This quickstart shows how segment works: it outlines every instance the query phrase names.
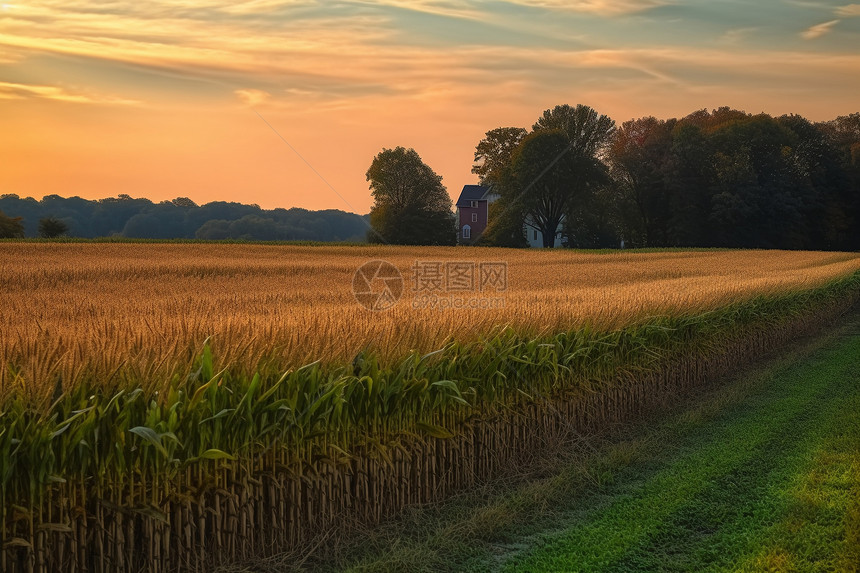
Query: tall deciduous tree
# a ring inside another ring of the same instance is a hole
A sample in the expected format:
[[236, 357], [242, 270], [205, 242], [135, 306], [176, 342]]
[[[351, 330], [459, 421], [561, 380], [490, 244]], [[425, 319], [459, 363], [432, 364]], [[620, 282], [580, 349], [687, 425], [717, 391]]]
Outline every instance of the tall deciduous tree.
[[542, 129], [534, 132], [525, 138], [512, 158], [510, 183], [505, 188], [511, 207], [520, 209], [528, 223], [542, 233], [544, 247], [553, 247], [560, 224], [577, 199], [581, 199], [589, 183], [598, 179], [601, 171], [601, 165], [596, 159], [575, 152], [566, 133], [559, 129]]
[[533, 126], [534, 131], [553, 129], [558, 129], [564, 132], [569, 140], [571, 149], [575, 155], [586, 157], [595, 157], [600, 156], [610, 142], [615, 129], [615, 122], [607, 116], [600, 114], [591, 107], [580, 104], [575, 107], [566, 104], [557, 106], [550, 110], [545, 110], [542, 115]]
[[[860, 250], [860, 113], [817, 124], [795, 115], [776, 118], [763, 114], [754, 116], [728, 107], [697, 111], [681, 119], [659, 120], [652, 117], [630, 120], [615, 131], [613, 121], [585, 106], [558, 106], [544, 112], [529, 135], [510, 151], [523, 132], [511, 127], [490, 131], [477, 148], [475, 174], [499, 187], [502, 198], [483, 237], [497, 244], [517, 244], [519, 235], [515, 216], [494, 224], [509, 213], [526, 218], [551, 242], [559, 204], [565, 202], [564, 227], [570, 246], [604, 246], [618, 244], [621, 238], [630, 246], [718, 246], [799, 249]], [[601, 185], [601, 161], [611, 165], [612, 186]], [[558, 130], [568, 138], [566, 147], [557, 136], [540, 139], [538, 135]]]
[[0, 210], [0, 238], [24, 238], [24, 229], [21, 217], [10, 217], [6, 215]]
[[665, 242], [666, 228], [670, 216], [665, 177], [672, 143], [671, 133], [674, 123], [663, 122], [652, 116], [625, 122], [614, 134], [607, 156], [615, 184], [625, 202], [630, 205], [634, 217], [626, 222], [626, 241], [632, 246], [648, 246]]
[[472, 168], [472, 173], [477, 174], [482, 185], [490, 186], [499, 184], [504, 175], [504, 171], [509, 167], [512, 155], [522, 141], [528, 133], [527, 129], [516, 127], [502, 127], [488, 131], [483, 139], [477, 145], [474, 157], [475, 164]]
[[[517, 227], [524, 223], [542, 232], [544, 247], [552, 247], [562, 220], [586, 220], [600, 227], [605, 217], [589, 217], [584, 212], [585, 205], [597, 191], [597, 185], [608, 183], [607, 170], [599, 159], [606, 147], [615, 128], [613, 120], [584, 105], [561, 105], [545, 111], [535, 124], [530, 135], [525, 129], [509, 127], [490, 130], [476, 148], [474, 173], [478, 174], [482, 183], [494, 186], [501, 196], [495, 216], [499, 223], [490, 223], [485, 235], [496, 244], [513, 246], [522, 242]], [[592, 229], [579, 235], [592, 237], [603, 234], [601, 230]], [[590, 244], [594, 239], [582, 239]]]
[[39, 220], [39, 236], [42, 238], [56, 238], [66, 234], [68, 231], [68, 225], [62, 221], [54, 217], [47, 217]]
[[452, 202], [442, 182], [442, 178], [423, 162], [415, 150], [398, 147], [394, 149], [383, 149], [374, 159], [366, 174], [374, 200], [374, 205], [371, 211], [370, 220], [373, 231], [367, 236], [370, 241], [415, 245], [456, 245], [456, 227], [452, 209]]
[[[600, 244], [617, 234], [617, 224], [614, 220], [613, 206], [601, 204], [604, 200], [614, 196], [610, 191], [604, 188], [609, 182], [608, 171], [601, 161], [615, 131], [615, 122], [610, 117], [600, 114], [591, 107], [579, 104], [574, 107], [564, 104], [545, 111], [533, 126], [534, 133], [549, 130], [559, 130], [567, 137], [572, 170], [568, 183], [567, 198], [564, 209], [565, 230], [569, 244], [579, 246]], [[544, 233], [544, 244], [555, 240]]]
[[793, 167], [796, 162], [794, 152], [799, 142], [797, 135], [769, 116], [762, 114], [722, 125], [711, 134], [710, 141], [716, 169], [710, 219], [721, 239], [719, 246], [806, 249], [805, 238], [807, 234], [806, 200]]

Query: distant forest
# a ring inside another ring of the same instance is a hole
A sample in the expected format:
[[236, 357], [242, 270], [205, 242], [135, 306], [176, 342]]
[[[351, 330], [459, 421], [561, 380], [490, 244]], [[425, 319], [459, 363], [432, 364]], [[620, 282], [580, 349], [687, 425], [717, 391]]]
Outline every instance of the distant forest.
[[67, 225], [67, 236], [87, 238], [116, 236], [129, 238], [172, 239], [306, 240], [311, 241], [364, 241], [368, 227], [362, 216], [338, 210], [311, 211], [298, 208], [265, 210], [258, 206], [231, 202], [212, 202], [199, 206], [191, 200], [183, 197], [158, 203], [122, 194], [115, 198], [89, 200], [78, 197], [64, 198], [57, 195], [46, 196], [40, 201], [30, 197], [22, 198], [14, 194], [0, 195], [0, 211], [11, 217], [20, 217], [26, 237], [36, 237], [39, 233], [39, 221], [46, 218], [56, 219]]
[[[613, 136], [606, 156], [616, 195], [615, 209], [622, 224], [617, 227], [633, 246], [661, 246], [734, 247], [860, 251], [860, 112], [816, 124], [798, 115], [770, 116], [766, 114], [752, 115], [725, 107], [710, 112], [702, 110], [678, 120], [661, 121], [651, 117], [625, 122]], [[580, 235], [581, 243], [600, 242], [600, 214], [582, 209], [571, 220], [595, 231], [589, 236]]]
[[545, 111], [530, 131], [520, 127], [502, 127], [489, 131], [476, 148], [474, 171], [485, 185], [493, 185], [502, 198], [490, 210], [490, 223], [480, 240], [486, 245], [523, 246], [522, 227], [526, 219], [547, 238], [561, 231], [568, 246], [584, 248], [618, 247], [622, 239], [627, 247], [713, 247], [860, 251], [860, 112], [816, 124], [798, 115], [752, 115], [725, 107], [711, 111], [701, 110], [680, 119], [659, 120], [651, 116], [628, 121], [617, 127], [612, 119], [586, 106], [561, 106]]

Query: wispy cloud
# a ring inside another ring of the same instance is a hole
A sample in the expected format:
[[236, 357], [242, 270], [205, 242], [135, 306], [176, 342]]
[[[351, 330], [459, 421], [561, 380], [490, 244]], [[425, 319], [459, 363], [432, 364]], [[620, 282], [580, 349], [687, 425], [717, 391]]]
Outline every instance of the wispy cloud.
[[414, 11], [422, 12], [435, 15], [476, 20], [486, 16], [485, 12], [479, 9], [474, 2], [467, 0], [354, 0], [355, 2], [371, 6], [389, 6]]
[[[388, 39], [394, 34], [385, 27], [384, 16], [363, 13], [348, 13], [333, 17], [320, 12], [306, 18], [292, 10], [309, 4], [295, 1], [233, 3], [226, 0], [187, 0], [183, 2], [167, 2], [163, 0], [141, 3], [118, 0], [104, 4], [95, 0], [35, 0], [16, 9], [14, 15], [0, 20], [0, 53], [7, 50], [33, 53], [46, 52], [116, 61], [148, 66], [202, 71], [245, 70], [249, 72], [275, 72], [307, 66], [312, 67], [338, 54], [349, 55], [372, 43]], [[264, 11], [276, 5], [287, 14], [273, 15]], [[242, 8], [246, 11], [246, 17], [238, 18], [228, 13]]]
[[741, 42], [746, 37], [752, 33], [757, 31], [758, 27], [748, 27], [742, 28], [731, 29], [725, 32], [719, 39], [721, 43], [733, 45]]
[[[127, 0], [33, 0], [9, 10], [16, 14], [0, 19], [0, 53], [14, 54], [21, 67], [21, 55], [55, 54], [74, 57], [83, 67], [93, 60], [107, 61], [127, 78], [137, 70], [153, 71], [169, 79], [203, 79], [213, 88], [207, 95], [248, 105], [368, 107], [379, 106], [382, 99], [431, 101], [435, 97], [439, 103], [482, 101], [488, 97], [520, 101], [549, 89], [574, 91], [585, 84], [692, 86], [715, 80], [706, 77], [711, 73], [729, 83], [746, 73], [733, 67], [741, 60], [767, 74], [767, 67], [755, 67], [764, 60], [776, 65], [806, 66], [797, 53], [758, 50], [742, 55], [734, 45], [757, 28], [732, 28], [719, 37], [720, 51], [682, 43], [605, 44], [613, 47], [531, 42], [516, 46], [488, 35], [481, 43], [444, 39], [412, 41], [399, 19], [400, 9], [468, 19], [481, 7], [516, 4], [550, 9], [573, 22], [581, 20], [573, 11], [608, 16], [635, 13], [671, 3], [664, 0], [390, 0], [345, 2], [330, 10], [315, 0], [198, 0], [134, 2]], [[35, 88], [6, 83], [0, 98], [28, 97], [94, 103], [128, 103], [123, 99], [92, 94], [114, 91], [108, 86], [86, 92], [53, 87], [49, 74]], [[835, 20], [811, 27], [801, 35], [812, 40], [826, 34], [841, 20]], [[858, 74], [860, 67], [852, 61], [847, 73]], [[189, 84], [176, 81], [177, 94]], [[133, 93], [134, 85], [125, 86], [122, 94]], [[165, 101], [175, 95], [165, 89]], [[491, 16], [501, 19], [504, 9]]]
[[37, 98], [65, 102], [88, 104], [133, 105], [141, 103], [137, 101], [113, 96], [70, 91], [62, 87], [54, 86], [25, 84], [6, 82], [0, 82], [0, 98], [9, 100]]
[[241, 89], [234, 91], [235, 95], [247, 106], [254, 107], [264, 103], [271, 99], [271, 94], [263, 90], [253, 89]]
[[672, 3], [666, 0], [508, 0], [513, 3], [530, 6], [537, 6], [549, 8], [591, 13], [603, 16], [617, 16], [645, 11]]
[[851, 4], [842, 6], [836, 8], [835, 12], [838, 16], [845, 17], [851, 17], [860, 16], [860, 4]]
[[825, 35], [832, 31], [833, 27], [841, 21], [837, 19], [812, 26], [801, 33], [801, 37], [808, 40], [816, 39]]

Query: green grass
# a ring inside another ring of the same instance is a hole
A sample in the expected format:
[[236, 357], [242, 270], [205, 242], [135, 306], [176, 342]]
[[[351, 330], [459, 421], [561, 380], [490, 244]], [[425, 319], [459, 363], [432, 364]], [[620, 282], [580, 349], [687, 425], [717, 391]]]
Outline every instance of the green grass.
[[[615, 430], [604, 436], [581, 439], [535, 474], [498, 482], [440, 505], [411, 512], [398, 521], [362, 535], [360, 543], [337, 543], [324, 560], [302, 562], [312, 569], [372, 571], [858, 571], [860, 559], [860, 317], [856, 317], [843, 331], [678, 407], [672, 415]], [[252, 565], [251, 570], [283, 570], [298, 561], [293, 555]]]
[[[631, 488], [623, 481], [608, 494], [612, 500], [573, 521], [565, 530], [535, 537], [533, 547], [514, 557], [504, 569], [520, 571], [596, 570], [617, 571], [698, 571], [731, 569], [748, 555], [756, 554], [771, 534], [774, 521], [787, 512], [793, 501], [789, 487], [796, 476], [815, 470], [811, 452], [830, 448], [829, 442], [841, 426], [857, 416], [858, 409], [846, 409], [860, 394], [856, 357], [860, 355], [860, 335], [836, 352], [813, 358], [801, 366], [780, 370], [772, 374], [767, 391], [751, 398], [735, 411], [685, 434], [678, 434], [671, 461], [641, 484]], [[801, 569], [831, 570], [840, 552], [839, 519], [832, 521], [819, 538], [810, 540], [791, 554]]]

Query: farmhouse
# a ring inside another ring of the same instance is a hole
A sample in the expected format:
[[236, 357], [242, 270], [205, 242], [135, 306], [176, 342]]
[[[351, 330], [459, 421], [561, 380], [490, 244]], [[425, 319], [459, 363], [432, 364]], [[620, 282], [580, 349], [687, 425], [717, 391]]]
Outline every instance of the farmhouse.
[[[491, 187], [476, 185], [464, 185], [456, 204], [457, 216], [458, 243], [462, 245], [474, 244], [487, 227], [489, 220], [489, 205], [501, 197], [492, 191]], [[524, 226], [524, 234], [530, 246], [538, 248], [543, 247], [543, 236], [541, 231], [530, 222], [530, 218], [527, 217]], [[562, 244], [562, 234], [559, 230], [556, 236], [554, 246], [559, 248]]]
[[478, 185], [464, 185], [456, 204], [458, 229], [458, 243], [463, 244], [473, 244], [480, 236], [487, 227], [489, 216], [489, 204], [497, 199], [498, 195], [491, 192], [489, 187]]

